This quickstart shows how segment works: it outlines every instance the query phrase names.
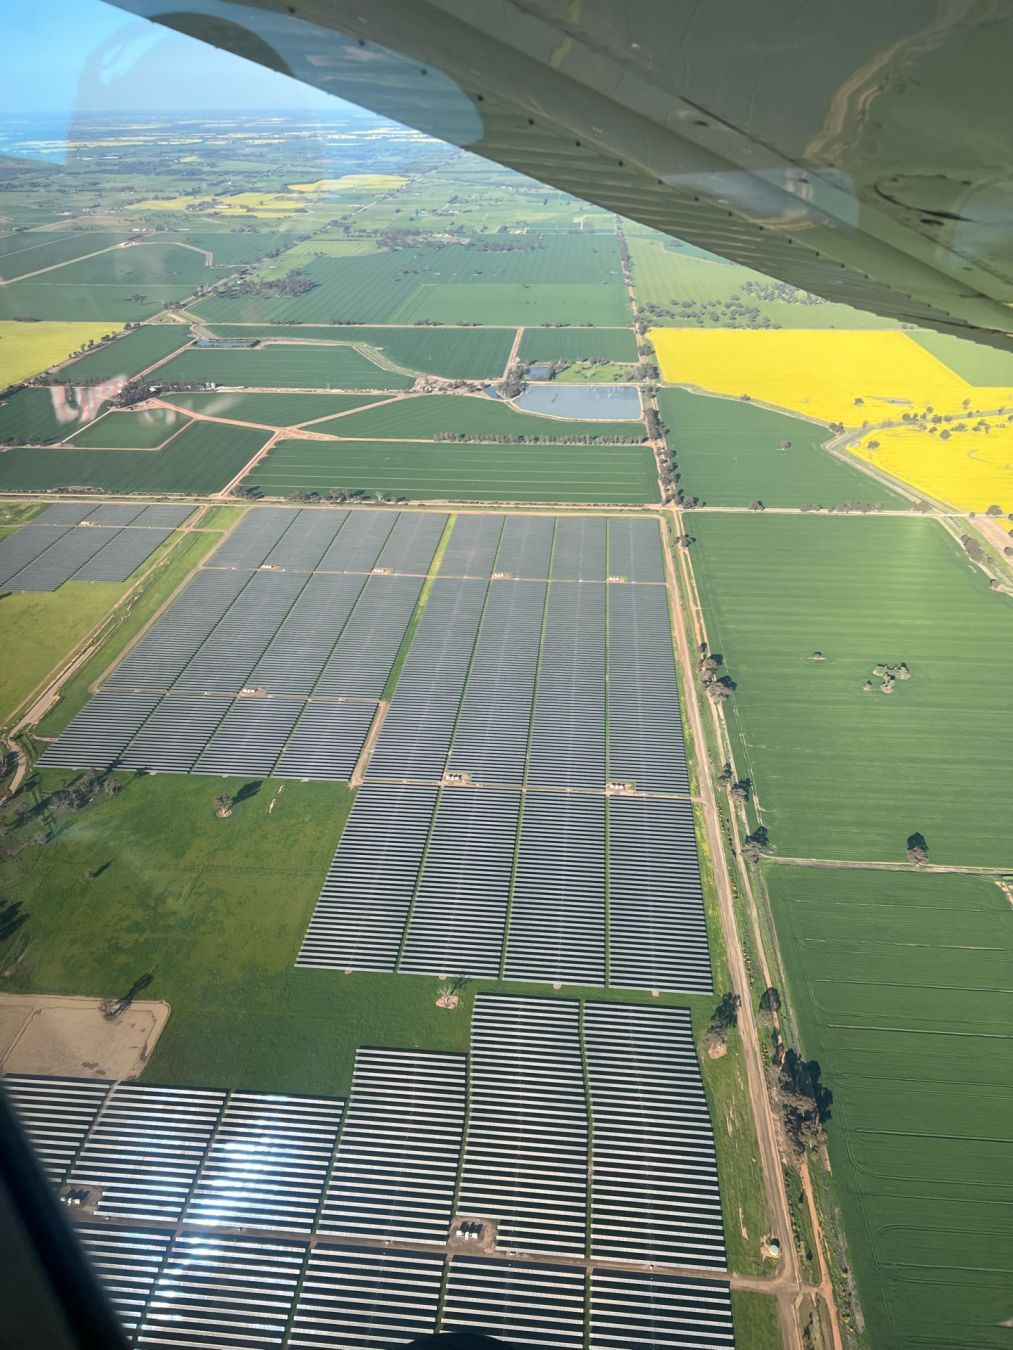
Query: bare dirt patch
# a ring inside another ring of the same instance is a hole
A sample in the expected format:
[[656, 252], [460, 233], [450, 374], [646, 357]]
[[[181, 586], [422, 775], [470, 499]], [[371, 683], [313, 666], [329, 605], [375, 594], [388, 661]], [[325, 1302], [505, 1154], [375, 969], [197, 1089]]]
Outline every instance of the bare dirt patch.
[[170, 1015], [170, 1005], [162, 1001], [138, 1001], [112, 1021], [101, 1014], [99, 998], [68, 996], [0, 994], [0, 1072], [60, 1075], [119, 1080], [136, 1078], [142, 1071]]

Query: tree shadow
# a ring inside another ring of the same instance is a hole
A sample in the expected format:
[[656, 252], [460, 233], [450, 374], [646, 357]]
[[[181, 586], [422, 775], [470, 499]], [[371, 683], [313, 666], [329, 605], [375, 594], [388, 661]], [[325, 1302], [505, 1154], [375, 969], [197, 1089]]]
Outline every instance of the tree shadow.
[[256, 780], [245, 784], [235, 795], [233, 799], [233, 804], [239, 804], [257, 795], [260, 791], [263, 785], [263, 780]]
[[13, 901], [0, 905], [0, 941], [5, 941], [11, 937], [26, 923], [29, 916], [28, 912], [24, 911], [22, 901]]

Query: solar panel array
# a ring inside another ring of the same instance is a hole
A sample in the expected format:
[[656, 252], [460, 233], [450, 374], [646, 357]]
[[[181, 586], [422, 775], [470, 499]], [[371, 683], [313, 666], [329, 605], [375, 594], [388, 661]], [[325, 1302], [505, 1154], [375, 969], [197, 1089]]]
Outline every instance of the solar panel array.
[[571, 787], [602, 790], [607, 780], [605, 745], [606, 678], [605, 587], [597, 584], [573, 585], [552, 584], [549, 590], [535, 695], [528, 764], [528, 781], [542, 786]]
[[204, 569], [41, 758], [43, 764], [102, 768], [113, 764], [159, 771], [347, 779], [354, 767], [421, 589], [421, 578], [320, 576]]
[[441, 974], [466, 968], [476, 976], [495, 978], [499, 975], [519, 808], [519, 794], [492, 792], [442, 792], [427, 847], [425, 868], [418, 883], [399, 969], [408, 972]]
[[297, 961], [302, 966], [390, 970], [395, 969], [437, 798], [434, 789], [417, 787], [381, 788], [367, 784], [359, 790], [340, 845], [340, 863], [335, 858], [325, 882]]
[[[615, 1350], [627, 1345], [727, 1350], [733, 1344], [728, 1284], [721, 1279], [691, 1279], [653, 1266], [722, 1268], [721, 1217], [713, 1169], [713, 1141], [687, 1010], [478, 994], [474, 1006], [470, 1076], [462, 1054], [360, 1048], [347, 1109], [339, 1100], [18, 1076], [4, 1080], [34, 1140], [45, 1152], [53, 1180], [92, 1190], [84, 1210], [69, 1210], [134, 1346], [262, 1346], [386, 1350], [436, 1330], [442, 1290], [442, 1331], [473, 1329], [531, 1346]], [[473, 1254], [451, 1246], [454, 1213], [485, 1220], [494, 1246]], [[612, 1261], [640, 1262], [641, 1269], [609, 1268]]]
[[[460, 515], [451, 532], [369, 772], [374, 779], [440, 781], [446, 769], [475, 781], [602, 789], [609, 774], [655, 790], [687, 791], [664, 588], [650, 584], [618, 589], [601, 585], [613, 553], [632, 580], [656, 581], [660, 576], [659, 536], [653, 521], [475, 515]], [[187, 701], [151, 707], [151, 695], [237, 696], [249, 690], [270, 699], [379, 699], [384, 692], [448, 518], [443, 514], [256, 507], [246, 516], [109, 678], [104, 689], [44, 755], [43, 764], [100, 768], [120, 762], [157, 771], [245, 774], [277, 772], [282, 759], [288, 776], [347, 777], [356, 762], [365, 716], [316, 713], [307, 725], [282, 706], [249, 710]], [[37, 529], [62, 539], [70, 531], [128, 531], [172, 526], [189, 508], [60, 504], [49, 509]], [[625, 659], [611, 652], [608, 677], [619, 684], [613, 701], [615, 765], [605, 759], [606, 597], [611, 611], [636, 611], [629, 625], [638, 645]], [[334, 741], [313, 754], [306, 728], [329, 723]], [[551, 576], [551, 584], [484, 580], [500, 572]], [[77, 525], [88, 509], [98, 524]], [[110, 690], [143, 697], [112, 700]], [[300, 742], [296, 754], [286, 754], [292, 736]]]
[[709, 949], [692, 804], [687, 800], [613, 797], [608, 802], [609, 983], [618, 987], [643, 987], [708, 994], [713, 991]]
[[461, 1176], [459, 1209], [462, 1213], [495, 1216], [498, 1220], [497, 1246], [504, 1250], [582, 1256], [585, 1252], [589, 1137], [579, 1033], [579, 1003], [478, 995], [473, 1016], [470, 1115]]
[[520, 783], [524, 781], [535, 682], [547, 590], [546, 582], [496, 582], [490, 584], [482, 621], [448, 759], [448, 771], [468, 775], [474, 783]]
[[351, 1095], [345, 1122], [320, 1215], [319, 1230], [347, 1238], [360, 1237], [442, 1243], [446, 1238], [452, 1216], [465, 1104], [465, 1062], [463, 1056], [360, 1048], [357, 1054]]
[[479, 790], [466, 786], [392, 785], [368, 782], [359, 791], [297, 960], [300, 966], [495, 977], [575, 984], [712, 992], [712, 983], [692, 805], [689, 800], [512, 790]]
[[610, 1271], [597, 1266], [590, 1274], [590, 1309], [589, 1350], [678, 1350], [733, 1350], [734, 1342], [730, 1289], [724, 1282], [686, 1279], [657, 1273]]
[[663, 588], [639, 585], [608, 587], [608, 774], [610, 781], [631, 782], [641, 791], [687, 795], [690, 787], [674, 662], [667, 593]]
[[317, 1246], [309, 1254], [305, 1277], [296, 1300], [287, 1348], [302, 1350], [399, 1350], [417, 1337], [435, 1332], [444, 1261], [442, 1254], [420, 1251]]
[[[119, 766], [157, 771], [341, 779], [350, 777], [413, 614], [448, 517], [431, 513], [374, 513], [265, 507], [251, 510], [109, 678], [105, 686], [42, 757], [43, 764], [88, 768]], [[190, 508], [108, 506], [92, 512], [120, 510], [130, 516], [118, 539], [142, 524], [144, 534]], [[69, 536], [85, 507], [54, 506], [53, 524], [38, 527], [51, 536]], [[334, 704], [337, 699], [370, 700], [369, 705]]]
[[370, 763], [370, 778], [417, 779], [438, 779], [442, 777], [486, 597], [487, 585], [483, 581], [438, 579], [433, 584], [397, 686], [397, 690]]
[[0, 588], [9, 591], [53, 591], [67, 581], [123, 582], [194, 512], [191, 506], [97, 505], [62, 503], [49, 507], [11, 535], [0, 541]]
[[497, 1250], [579, 1256], [588, 1248], [593, 1258], [721, 1270], [726, 1263], [713, 1134], [694, 1044], [689, 1010], [606, 1003], [541, 1000], [481, 993], [477, 996], [473, 1018], [469, 1124], [461, 1177], [459, 1211], [498, 1219]]
[[529, 793], [524, 798], [509, 927], [506, 973], [509, 978], [596, 985], [606, 983], [605, 952], [605, 841], [606, 797]]
[[594, 1256], [702, 1268], [724, 1269], [726, 1263], [714, 1138], [696, 1054], [689, 1010], [587, 1002], [584, 1008], [584, 1029], [590, 1102], [594, 1124], [591, 1250]]
[[553, 1347], [562, 1350], [584, 1350], [585, 1273], [582, 1268], [475, 1257], [456, 1257], [450, 1264], [442, 1328], [446, 1332], [472, 1331], [499, 1339], [509, 1346]]
[[426, 575], [448, 519], [445, 514], [429, 512], [404, 513], [381, 511], [365, 513], [323, 508], [256, 507], [249, 512], [207, 562], [209, 567], [251, 569], [266, 567], [280, 570], [369, 573], [374, 569], [406, 575]]

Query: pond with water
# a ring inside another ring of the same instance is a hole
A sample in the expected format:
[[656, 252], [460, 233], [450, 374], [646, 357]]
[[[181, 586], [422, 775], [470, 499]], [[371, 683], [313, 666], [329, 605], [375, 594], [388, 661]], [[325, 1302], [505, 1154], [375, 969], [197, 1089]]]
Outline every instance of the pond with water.
[[547, 384], [543, 385], [530, 385], [513, 401], [516, 407], [527, 412], [545, 414], [573, 420], [614, 421], [638, 420], [642, 415], [639, 390], [633, 385], [579, 384]]

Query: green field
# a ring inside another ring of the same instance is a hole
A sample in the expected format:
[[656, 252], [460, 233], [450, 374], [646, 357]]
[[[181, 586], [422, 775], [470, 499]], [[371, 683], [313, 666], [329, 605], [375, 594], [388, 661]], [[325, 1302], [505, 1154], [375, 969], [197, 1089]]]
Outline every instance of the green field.
[[68, 582], [52, 592], [0, 592], [0, 621], [6, 653], [17, 653], [17, 658], [0, 661], [0, 722], [5, 722], [13, 711], [45, 678], [67, 652], [90, 631], [127, 588], [125, 584]]
[[783, 1342], [781, 1334], [776, 1300], [773, 1296], [748, 1290], [733, 1288], [731, 1292], [735, 1344], [741, 1350], [783, 1350]]
[[219, 279], [221, 274], [210, 272], [205, 254], [192, 247], [169, 242], [154, 241], [113, 248], [76, 262], [69, 263], [49, 275], [49, 279], [67, 285], [82, 287], [128, 284], [142, 289], [150, 284], [183, 286], [187, 294], [198, 286]]
[[635, 442], [643, 440], [647, 432], [640, 421], [595, 422], [566, 420], [517, 411], [506, 403], [483, 396], [428, 395], [389, 402], [372, 409], [317, 424], [313, 430], [346, 437], [425, 439], [444, 433], [471, 435], [502, 435], [547, 441], [583, 436], [620, 438]]
[[363, 343], [376, 349], [395, 365], [448, 378], [474, 380], [501, 378], [515, 335], [515, 329], [489, 328], [376, 327], [352, 325], [257, 325], [252, 327], [215, 323], [210, 329], [218, 337], [276, 338]]
[[976, 877], [770, 867], [767, 879], [806, 1057], [819, 1061], [822, 1085], [833, 1094], [828, 1127], [835, 1190], [843, 1207], [850, 1262], [855, 1268], [869, 1343], [878, 1350], [937, 1350], [942, 1347], [1006, 1350], [1011, 1281], [1009, 1213], [1013, 1200], [1013, 1059], [1009, 1007], [1012, 946], [1009, 903], [995, 884]]
[[468, 444], [453, 446], [414, 442], [319, 442], [294, 440], [278, 442], [243, 484], [260, 488], [265, 496], [287, 496], [297, 492], [360, 491], [416, 500], [606, 503], [628, 504], [657, 501], [658, 489], [653, 455], [647, 447]]
[[142, 286], [132, 283], [93, 285], [80, 285], [52, 280], [63, 275], [63, 269], [36, 280], [13, 282], [0, 288], [0, 320], [31, 319], [43, 321], [133, 322], [149, 318], [168, 303], [185, 297], [193, 288], [185, 283], [169, 284], [146, 283]]
[[382, 369], [353, 348], [303, 345], [270, 345], [254, 349], [188, 349], [158, 369], [159, 382], [197, 384], [212, 383], [228, 387], [285, 388], [404, 389], [413, 383], [411, 378]]
[[[225, 821], [215, 818], [213, 800], [220, 791], [238, 792], [249, 781], [160, 774], [133, 779], [118, 798], [97, 803], [66, 823], [44, 849], [27, 849], [4, 872], [29, 912], [29, 948], [9, 988], [114, 994], [146, 971], [155, 976], [151, 994], [171, 1001], [172, 1015], [146, 1073], [151, 1081], [328, 1094], [347, 1092], [357, 1044], [467, 1048], [469, 999], [452, 1015], [435, 1008], [436, 980], [398, 976], [337, 977], [330, 971], [297, 971], [293, 963], [351, 801], [344, 784], [264, 784]], [[44, 770], [41, 781], [52, 791], [66, 775]], [[91, 883], [83, 875], [108, 863], [108, 869]]]
[[[785, 856], [880, 860], [903, 859], [908, 835], [924, 834], [934, 863], [1012, 867], [1007, 805], [1013, 792], [1013, 761], [999, 731], [1013, 720], [1013, 607], [1008, 597], [990, 591], [987, 580], [937, 522], [928, 519], [692, 514], [686, 520], [697, 541], [691, 550], [712, 649], [724, 655], [727, 672], [739, 685], [727, 706], [740, 743], [737, 768], [751, 779], [773, 850]], [[905, 661], [912, 672], [888, 697], [862, 689], [876, 664]], [[826, 658], [822, 663], [806, 659], [818, 648]]]
[[440, 323], [477, 323], [531, 325], [547, 322], [591, 323], [604, 326], [622, 325], [630, 316], [627, 293], [619, 286], [608, 282], [596, 285], [566, 284], [533, 285], [521, 282], [512, 285], [469, 283], [431, 285], [422, 287], [396, 311], [396, 320], [404, 324], [424, 320]]
[[[81, 410], [73, 391], [55, 387], [25, 387], [0, 404], [0, 441], [13, 442], [45, 443], [62, 439], [82, 425]], [[102, 403], [94, 412], [99, 412], [106, 406]]]
[[104, 380], [121, 376], [135, 376], [156, 362], [163, 359], [192, 339], [187, 326], [175, 324], [149, 324], [133, 329], [114, 341], [104, 345], [62, 368], [58, 374], [58, 378], [69, 383]]
[[122, 232], [97, 231], [93, 232], [68, 232], [58, 233], [23, 232], [15, 235], [6, 236], [0, 249], [0, 279], [11, 280], [46, 268], [55, 267], [94, 252], [114, 246], [127, 236]]
[[[284, 245], [289, 236], [268, 231], [235, 233], [232, 229], [216, 230], [204, 229], [159, 233], [158, 242], [171, 241], [211, 252], [213, 256], [212, 265], [217, 268], [228, 268], [253, 262], [274, 249]], [[219, 279], [220, 274], [213, 279]]]
[[903, 510], [909, 502], [859, 470], [837, 460], [820, 447], [829, 434], [823, 426], [736, 401], [703, 396], [676, 389], [661, 389], [658, 394], [658, 407], [668, 430], [667, 442], [682, 475], [681, 490], [713, 506], [745, 506], [757, 498], [769, 506], [797, 507], [808, 504], [835, 505], [848, 500], [866, 501]]
[[343, 319], [358, 324], [433, 321], [445, 323], [520, 324], [548, 322], [594, 323], [621, 326], [631, 319], [614, 238], [545, 235], [539, 245], [494, 253], [466, 245], [386, 251], [363, 257], [317, 259], [302, 269], [315, 286], [296, 296], [214, 295], [194, 305], [195, 312], [213, 323], [290, 321], [317, 324]]
[[170, 392], [162, 397], [174, 405], [213, 417], [245, 421], [271, 426], [288, 427], [369, 405], [379, 397], [360, 394], [342, 395], [318, 393], [225, 393], [217, 392]]
[[[642, 306], [660, 306], [664, 312], [647, 316], [660, 326], [743, 326], [743, 321], [730, 316], [724, 304], [736, 296], [743, 306], [760, 310], [758, 324], [795, 329], [852, 329], [897, 328], [897, 322], [832, 302], [794, 303], [781, 299], [762, 298], [775, 283], [761, 274], [733, 264], [712, 262], [664, 247], [658, 240], [631, 239], [629, 243], [636, 295]], [[763, 288], [763, 295], [750, 294], [744, 287], [753, 285]]]
[[69, 443], [76, 447], [136, 450], [150, 450], [162, 445], [169, 437], [184, 427], [190, 420], [182, 414], [169, 409], [155, 408], [140, 411], [117, 410], [109, 412], [73, 435]]
[[221, 490], [266, 441], [268, 433], [256, 429], [208, 423], [194, 423], [159, 451], [99, 450], [51, 448], [41, 449], [12, 449], [0, 453], [0, 490], [21, 491], [47, 491], [60, 488], [88, 487], [116, 493], [209, 493]]
[[910, 337], [926, 350], [936, 357], [963, 379], [973, 386], [1013, 386], [1013, 353], [947, 335], [930, 332], [911, 333]]
[[630, 328], [534, 328], [526, 328], [520, 344], [519, 357], [523, 362], [539, 362], [563, 360], [581, 360], [599, 358], [615, 362], [631, 363], [637, 361], [637, 345], [635, 335]]

